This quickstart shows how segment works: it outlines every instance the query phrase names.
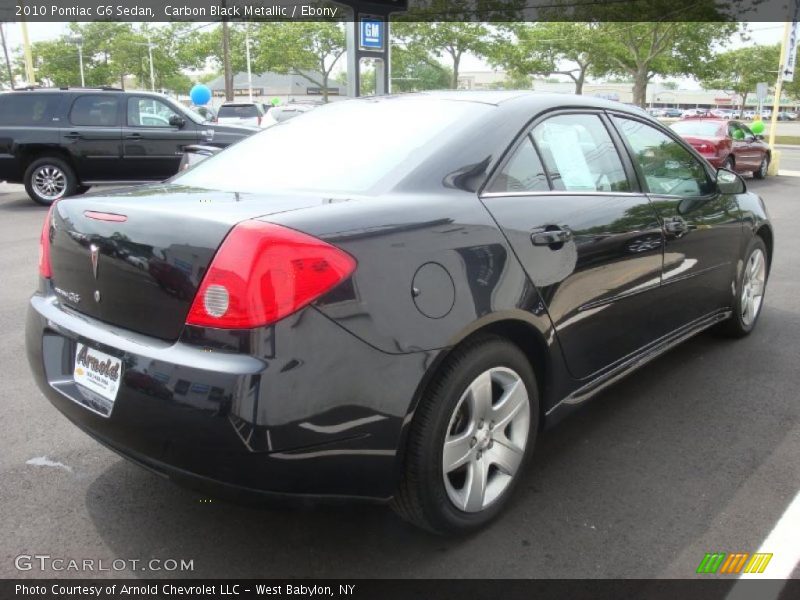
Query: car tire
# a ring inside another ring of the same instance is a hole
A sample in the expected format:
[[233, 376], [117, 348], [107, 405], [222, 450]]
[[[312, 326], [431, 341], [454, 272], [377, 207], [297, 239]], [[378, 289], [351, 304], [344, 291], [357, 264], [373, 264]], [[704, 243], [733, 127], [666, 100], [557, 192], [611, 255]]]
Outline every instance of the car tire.
[[735, 171], [735, 164], [734, 159], [730, 156], [728, 156], [723, 162], [720, 167], [728, 170]]
[[[420, 400], [409, 432], [401, 480], [392, 503], [393, 508], [402, 518], [426, 530], [441, 534], [464, 534], [481, 528], [497, 516], [507, 504], [533, 451], [539, 427], [539, 395], [535, 374], [525, 354], [515, 345], [498, 336], [482, 335], [457, 348], [445, 361]], [[443, 463], [448, 455], [456, 458], [447, 469]]]
[[769, 157], [765, 154], [758, 169], [753, 172], [753, 177], [757, 179], [765, 179], [767, 176], [769, 165]]
[[45, 156], [32, 161], [25, 171], [24, 178], [25, 189], [31, 199], [42, 205], [49, 206], [55, 201], [75, 194], [78, 184], [74, 171], [68, 163], [61, 158], [53, 156]]
[[740, 338], [749, 335], [754, 329], [763, 308], [763, 304], [769, 272], [769, 257], [766, 246], [762, 238], [758, 236], [754, 236], [749, 245], [736, 282], [735, 308], [731, 317], [717, 326], [716, 331], [728, 337]]

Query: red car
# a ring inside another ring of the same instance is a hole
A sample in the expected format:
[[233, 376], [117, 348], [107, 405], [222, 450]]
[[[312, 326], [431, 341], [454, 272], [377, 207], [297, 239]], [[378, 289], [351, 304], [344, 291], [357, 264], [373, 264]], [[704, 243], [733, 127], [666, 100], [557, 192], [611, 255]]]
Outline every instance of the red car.
[[766, 176], [771, 156], [769, 146], [763, 142], [763, 138], [754, 134], [748, 127], [737, 121], [728, 121], [720, 119], [688, 119], [671, 124], [672, 129], [682, 137], [716, 168], [723, 167], [740, 173], [751, 172], [755, 178], [762, 179]]

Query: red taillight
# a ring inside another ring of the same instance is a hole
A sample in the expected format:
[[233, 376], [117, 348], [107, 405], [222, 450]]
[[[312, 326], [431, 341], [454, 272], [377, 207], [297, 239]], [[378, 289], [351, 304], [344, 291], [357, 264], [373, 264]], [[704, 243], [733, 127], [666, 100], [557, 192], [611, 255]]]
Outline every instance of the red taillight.
[[271, 324], [297, 311], [337, 285], [351, 275], [357, 262], [347, 253], [321, 240], [284, 227], [251, 219], [236, 225], [223, 242], [207, 271], [196, 295], [186, 321], [190, 325], [229, 329], [247, 329]]
[[53, 211], [57, 201], [50, 206], [50, 207], [43, 225], [40, 238], [39, 265], [39, 275], [48, 279], [52, 277], [52, 273], [50, 261], [50, 233]]

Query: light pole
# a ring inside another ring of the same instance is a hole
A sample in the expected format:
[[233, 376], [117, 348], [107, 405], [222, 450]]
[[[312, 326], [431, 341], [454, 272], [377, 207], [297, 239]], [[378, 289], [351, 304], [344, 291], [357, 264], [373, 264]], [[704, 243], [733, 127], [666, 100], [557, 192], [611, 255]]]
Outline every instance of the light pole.
[[154, 45], [151, 40], [151, 35], [147, 32], [147, 43], [141, 42], [133, 44], [141, 46], [147, 46], [148, 50], [149, 66], [149, 71], [151, 87], [151, 91], [155, 91], [154, 68], [153, 57], [152, 50]]
[[153, 47], [150, 34], [148, 32], [148, 50], [150, 71], [151, 91], [155, 91], [154, 76], [154, 70], [152, 49]]
[[80, 71], [81, 83], [81, 87], [85, 87], [85, 81], [84, 70], [82, 49], [83, 39], [81, 36], [75, 36], [71, 38], [71, 41], [77, 45], [78, 52], [79, 58]]
[[252, 103], [253, 99], [252, 74], [251, 69], [250, 36], [249, 35], [249, 25], [246, 25], [246, 58], [248, 77], [248, 85], [249, 101]]

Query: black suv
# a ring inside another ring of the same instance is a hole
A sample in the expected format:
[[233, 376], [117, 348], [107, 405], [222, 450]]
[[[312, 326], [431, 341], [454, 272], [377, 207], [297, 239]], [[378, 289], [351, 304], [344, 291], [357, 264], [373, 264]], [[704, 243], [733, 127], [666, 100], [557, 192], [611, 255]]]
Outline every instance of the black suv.
[[47, 205], [59, 198], [86, 192], [92, 185], [139, 183], [165, 180], [177, 172], [185, 146], [196, 144], [224, 147], [260, 130], [254, 127], [221, 125], [207, 121], [200, 115], [162, 94], [115, 89], [37, 88], [0, 93], [0, 181], [24, 184], [29, 195], [36, 202]]

